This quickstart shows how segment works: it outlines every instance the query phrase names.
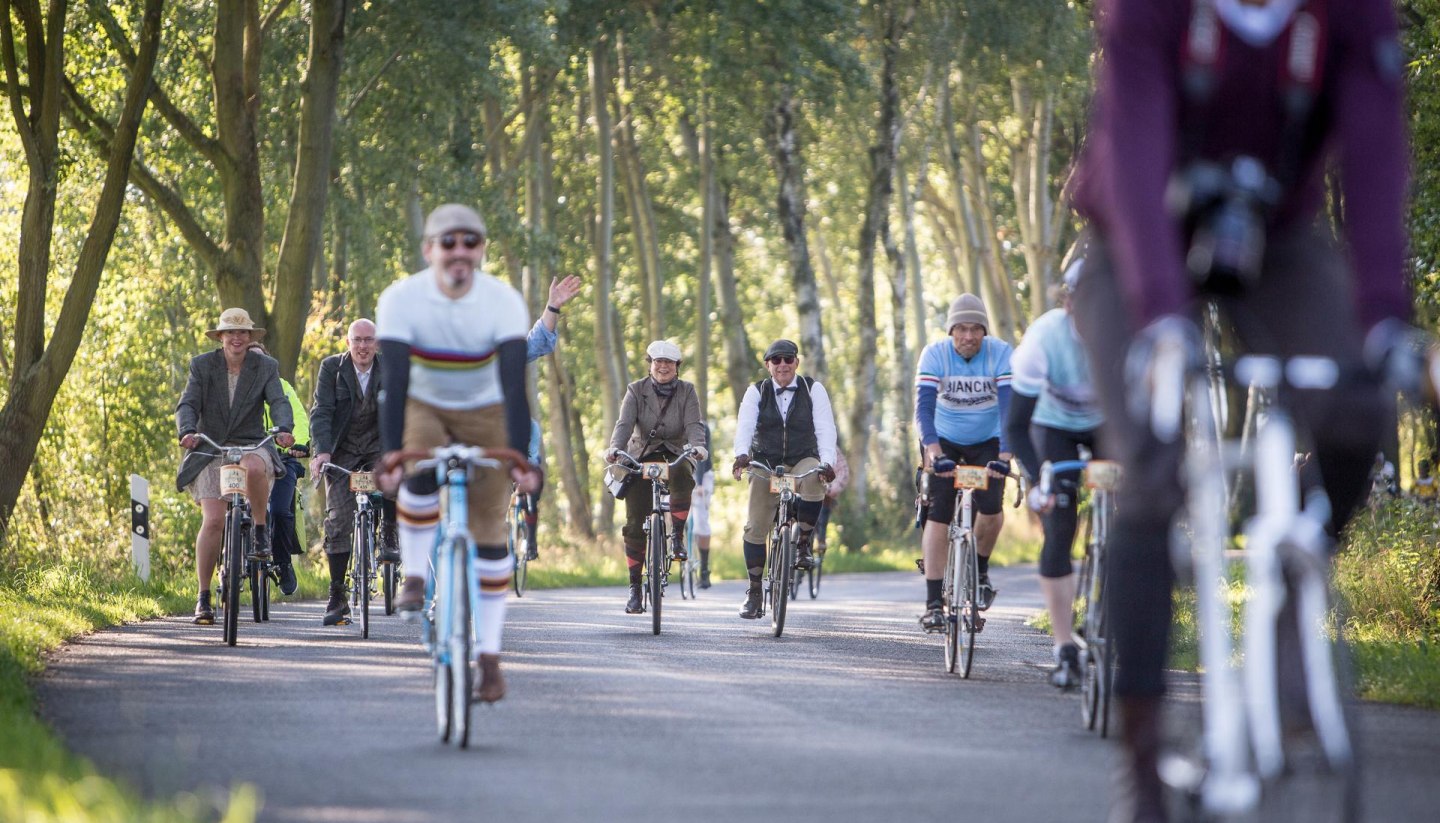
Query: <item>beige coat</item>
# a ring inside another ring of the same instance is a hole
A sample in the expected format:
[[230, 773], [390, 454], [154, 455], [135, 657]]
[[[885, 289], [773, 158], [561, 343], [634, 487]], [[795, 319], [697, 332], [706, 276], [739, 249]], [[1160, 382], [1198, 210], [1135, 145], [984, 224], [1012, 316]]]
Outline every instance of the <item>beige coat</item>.
[[[642, 450], [647, 453], [663, 447], [677, 456], [688, 444], [703, 448], [706, 444], [697, 392], [692, 383], [677, 378], [675, 393], [665, 411], [664, 419], [660, 419], [660, 411], [665, 400], [656, 393], [652, 379], [648, 377], [629, 384], [609, 444], [611, 448], [623, 449], [638, 459], [643, 457]], [[656, 435], [647, 442], [646, 437], [653, 429]]]

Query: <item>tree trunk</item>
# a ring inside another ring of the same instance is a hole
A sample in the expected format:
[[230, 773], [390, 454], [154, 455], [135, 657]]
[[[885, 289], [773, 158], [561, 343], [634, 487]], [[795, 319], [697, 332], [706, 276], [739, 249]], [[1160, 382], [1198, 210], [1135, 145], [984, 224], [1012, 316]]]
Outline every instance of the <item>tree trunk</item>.
[[302, 98], [297, 152], [285, 230], [280, 246], [276, 271], [275, 304], [269, 350], [279, 362], [282, 376], [294, 382], [306, 320], [310, 309], [309, 281], [320, 253], [329, 184], [330, 161], [348, 4], [347, 0], [312, 0], [308, 66], [302, 87], [306, 90]]
[[[5, 405], [0, 410], [0, 558], [7, 544], [9, 525], [57, 394], [78, 351], [124, 205], [137, 134], [147, 104], [160, 38], [163, 0], [146, 0], [141, 15], [137, 45], [118, 119], [110, 136], [105, 176], [48, 344], [45, 339], [47, 281], [51, 264], [60, 153], [59, 129], [66, 81], [64, 77], [66, 4], [54, 2], [43, 25], [39, 15], [18, 15], [24, 28], [24, 49], [15, 47], [12, 16], [6, 8], [3, 27], [6, 86], [15, 122], [26, 155], [29, 177], [17, 257], [19, 262], [13, 363]], [[22, 66], [16, 59], [25, 53], [26, 90], [17, 86]]]
[[[614, 421], [618, 419], [621, 394], [624, 385], [623, 372], [616, 345], [617, 333], [612, 295], [613, 287], [612, 256], [615, 183], [614, 179], [613, 130], [608, 104], [610, 83], [609, 41], [602, 37], [594, 46], [591, 63], [591, 95], [598, 155], [598, 199], [599, 205], [594, 242], [596, 280], [595, 289], [595, 352], [600, 380], [603, 420]], [[601, 518], [598, 527], [601, 532], [611, 531], [615, 500], [607, 495], [602, 498]]]
[[789, 254], [794, 297], [800, 323], [799, 344], [801, 353], [806, 359], [805, 371], [823, 382], [827, 372], [825, 358], [821, 310], [813, 267], [810, 261], [805, 225], [806, 209], [803, 175], [804, 171], [796, 130], [796, 105], [791, 86], [785, 85], [780, 88], [778, 101], [770, 114], [770, 134], [772, 158], [778, 180], [777, 210]]
[[729, 221], [730, 188], [728, 183], [722, 186], [717, 175], [712, 174], [711, 180], [713, 188], [710, 194], [713, 210], [713, 237], [716, 265], [716, 280], [726, 346], [726, 376], [732, 396], [733, 409], [738, 409], [745, 393], [756, 372], [756, 357], [748, 339], [738, 295], [734, 258], [735, 239]]

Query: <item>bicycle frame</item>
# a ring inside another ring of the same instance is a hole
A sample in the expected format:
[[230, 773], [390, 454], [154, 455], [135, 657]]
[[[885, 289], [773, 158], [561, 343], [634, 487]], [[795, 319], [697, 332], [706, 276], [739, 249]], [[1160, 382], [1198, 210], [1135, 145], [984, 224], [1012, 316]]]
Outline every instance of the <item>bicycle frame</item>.
[[219, 563], [221, 594], [219, 601], [222, 610], [223, 638], [226, 645], [235, 646], [238, 634], [239, 595], [247, 578], [258, 582], [251, 591], [256, 623], [268, 618], [268, 603], [261, 600], [267, 593], [264, 589], [267, 584], [268, 564], [246, 558], [245, 546], [253, 539], [253, 518], [247, 490], [248, 471], [240, 465], [245, 454], [264, 448], [272, 440], [277, 429], [257, 444], [246, 446], [222, 446], [203, 433], [196, 433], [200, 440], [218, 451], [210, 456], [221, 457], [221, 496], [227, 504]]
[[[352, 520], [351, 583], [350, 600], [361, 612], [362, 637], [368, 638], [369, 628], [369, 601], [375, 589], [379, 537], [378, 530], [379, 520], [373, 498], [377, 493], [372, 472], [347, 469], [329, 462], [323, 470], [340, 472], [349, 478], [350, 489], [354, 496], [356, 508]], [[368, 549], [363, 558], [359, 548], [368, 542]]]
[[762, 578], [761, 616], [765, 614], [769, 605], [774, 636], [779, 637], [783, 633], [785, 614], [794, 575], [792, 551], [795, 545], [796, 519], [792, 508], [797, 495], [800, 481], [821, 471], [822, 466], [818, 465], [802, 474], [794, 475], [784, 471], [785, 467], [773, 468], [758, 461], [752, 461], [747, 468], [754, 475], [771, 478], [772, 492], [779, 496], [767, 549], [766, 573]]
[[674, 461], [659, 461], [643, 462], [626, 452], [618, 452], [615, 464], [625, 471], [651, 483], [652, 503], [650, 512], [643, 525], [646, 536], [646, 561], [642, 566], [642, 592], [652, 616], [652, 632], [658, 636], [661, 629], [662, 601], [669, 582], [669, 572], [672, 559], [667, 550], [671, 541], [670, 526], [671, 497], [669, 487], [669, 473], [694, 453], [693, 447], [687, 446]]

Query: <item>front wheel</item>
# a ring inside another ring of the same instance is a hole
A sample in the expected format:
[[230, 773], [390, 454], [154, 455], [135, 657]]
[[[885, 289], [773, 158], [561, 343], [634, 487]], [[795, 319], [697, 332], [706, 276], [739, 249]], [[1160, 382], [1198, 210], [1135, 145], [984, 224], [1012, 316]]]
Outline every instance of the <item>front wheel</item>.
[[357, 607], [360, 616], [362, 638], [368, 638], [370, 625], [370, 611], [372, 568], [374, 553], [373, 536], [366, 544], [363, 550], [355, 552], [355, 571], [353, 584], [355, 588], [358, 602]]
[[944, 663], [946, 673], [955, 673], [959, 659], [961, 620], [961, 603], [963, 599], [958, 588], [958, 583], [962, 578], [959, 561], [963, 554], [960, 542], [952, 539], [950, 543], [942, 585], [942, 606], [944, 617]]
[[508, 543], [514, 559], [514, 567], [512, 577], [512, 586], [517, 597], [522, 597], [525, 593], [528, 576], [529, 545], [532, 538], [522, 510], [512, 510], [512, 522], [508, 531]]
[[964, 577], [961, 619], [957, 625], [957, 635], [962, 628], [964, 633], [960, 664], [962, 677], [969, 679], [975, 652], [975, 637], [985, 622], [980, 610], [978, 558], [972, 538], [963, 538], [962, 543], [962, 570]]
[[792, 539], [792, 528], [788, 526], [780, 528], [778, 540], [772, 549], [770, 574], [771, 580], [771, 612], [773, 636], [780, 637], [783, 632], [790, 589], [793, 582], [794, 549]]
[[660, 634], [662, 618], [663, 578], [668, 562], [665, 556], [665, 534], [662, 517], [658, 514], [652, 514], [650, 519], [648, 565], [648, 593], [652, 618], [652, 632], [656, 635]]
[[236, 645], [238, 633], [238, 618], [240, 606], [240, 591], [243, 574], [242, 568], [243, 556], [246, 550], [245, 529], [239, 512], [233, 509], [227, 518], [221, 573], [221, 604], [223, 611], [223, 640], [229, 646]]
[[455, 744], [461, 748], [468, 748], [471, 727], [472, 657], [472, 640], [471, 636], [472, 618], [470, 595], [470, 566], [467, 560], [469, 547], [462, 545], [446, 561], [454, 566], [451, 576], [452, 602], [449, 625], [445, 627], [448, 638], [452, 735]]
[[809, 595], [812, 600], [817, 599], [821, 588], [821, 581], [823, 573], [823, 555], [818, 555], [815, 560], [815, 564], [808, 574], [808, 587]]
[[388, 616], [395, 614], [395, 606], [394, 602], [399, 580], [398, 569], [398, 562], [391, 561], [382, 564], [382, 578], [384, 613]]

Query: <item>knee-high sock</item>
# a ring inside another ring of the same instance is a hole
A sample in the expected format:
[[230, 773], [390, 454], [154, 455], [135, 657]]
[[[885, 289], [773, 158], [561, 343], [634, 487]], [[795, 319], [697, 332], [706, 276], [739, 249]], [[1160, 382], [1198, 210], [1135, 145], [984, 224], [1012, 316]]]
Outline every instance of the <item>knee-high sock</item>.
[[[501, 649], [501, 640], [513, 565], [513, 561], [503, 547], [482, 547], [475, 564], [480, 591], [480, 631], [477, 640], [476, 654], [498, 654]], [[503, 554], [498, 558], [492, 557], [496, 548]]]
[[407, 576], [429, 577], [429, 553], [435, 542], [439, 523], [439, 492], [422, 495], [414, 492], [402, 484], [397, 499], [398, 535], [404, 570]]

